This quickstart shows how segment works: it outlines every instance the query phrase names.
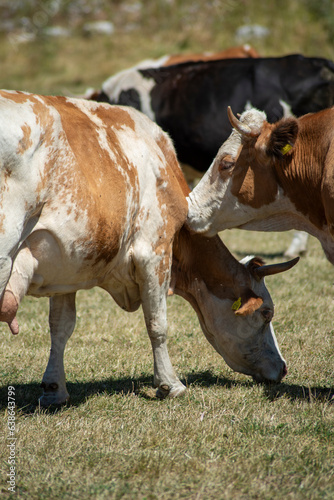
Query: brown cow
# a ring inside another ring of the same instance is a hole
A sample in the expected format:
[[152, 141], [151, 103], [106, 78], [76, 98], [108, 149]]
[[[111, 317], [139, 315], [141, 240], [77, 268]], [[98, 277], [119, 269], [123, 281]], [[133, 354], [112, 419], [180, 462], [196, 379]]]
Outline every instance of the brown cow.
[[229, 117], [234, 130], [230, 136], [221, 147], [209, 170], [189, 197], [188, 225], [194, 230], [211, 236], [224, 229], [236, 227], [242, 229], [266, 231], [283, 231], [291, 229], [303, 230], [319, 239], [329, 261], [334, 265], [334, 107], [316, 113], [304, 115], [300, 118], [285, 118], [274, 124], [267, 123], [265, 113], [254, 109], [244, 112], [238, 120], [229, 108]]

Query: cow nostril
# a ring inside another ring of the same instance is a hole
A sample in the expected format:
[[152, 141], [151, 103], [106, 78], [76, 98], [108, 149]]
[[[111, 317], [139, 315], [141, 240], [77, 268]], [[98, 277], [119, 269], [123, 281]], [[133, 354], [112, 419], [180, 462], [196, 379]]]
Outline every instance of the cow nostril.
[[272, 310], [268, 309], [264, 309], [260, 311], [265, 321], [265, 323], [269, 323], [272, 319], [273, 318], [273, 314]]
[[284, 362], [284, 365], [282, 373], [282, 378], [284, 378], [287, 374], [288, 372], [287, 367], [287, 366]]

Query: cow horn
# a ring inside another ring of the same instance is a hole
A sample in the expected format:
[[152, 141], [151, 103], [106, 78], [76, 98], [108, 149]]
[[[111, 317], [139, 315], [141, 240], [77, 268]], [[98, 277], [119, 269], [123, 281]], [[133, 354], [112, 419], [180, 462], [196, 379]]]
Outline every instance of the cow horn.
[[259, 134], [253, 131], [247, 124], [243, 123], [234, 115], [230, 106], [228, 106], [227, 111], [228, 117], [232, 127], [242, 134], [242, 135], [250, 137], [255, 137], [259, 135]]
[[277, 274], [288, 270], [295, 266], [299, 260], [299, 256], [295, 258], [286, 262], [276, 264], [266, 265], [261, 266], [254, 269], [253, 271], [258, 280], [259, 279], [263, 278], [266, 276]]

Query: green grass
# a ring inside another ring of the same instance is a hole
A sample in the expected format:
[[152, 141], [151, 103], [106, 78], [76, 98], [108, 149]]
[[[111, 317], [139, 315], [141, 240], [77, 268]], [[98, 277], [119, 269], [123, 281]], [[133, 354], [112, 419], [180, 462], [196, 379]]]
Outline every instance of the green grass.
[[[6, 325], [0, 325], [0, 419], [1, 423], [0, 470], [0, 492], [6, 498], [15, 497], [7, 491], [8, 456], [7, 395], [9, 384], [16, 388], [16, 499], [156, 499], [167, 500], [332, 499], [334, 495], [334, 422], [333, 399], [334, 377], [334, 319], [333, 268], [326, 260], [317, 241], [312, 238], [306, 255], [292, 271], [266, 279], [275, 303], [274, 325], [281, 350], [288, 363], [288, 374], [281, 384], [263, 386], [255, 384], [247, 377], [233, 372], [205, 340], [194, 312], [179, 296], [169, 298], [169, 350], [174, 367], [188, 388], [188, 394], [182, 399], [159, 401], [154, 398], [152, 354], [141, 311], [126, 314], [100, 289], [79, 292], [77, 298], [77, 327], [65, 351], [65, 367], [71, 400], [69, 406], [53, 411], [40, 410], [37, 403], [41, 391], [40, 384], [49, 354], [48, 300], [25, 297], [19, 312], [20, 335], [12, 337]], [[161, 0], [156, 2], [143, 1], [140, 13], [124, 10], [124, 2], [100, 2], [116, 27], [115, 35], [84, 37], [78, 23], [71, 39], [50, 39], [40, 36], [32, 43], [16, 45], [4, 35], [0, 36], [1, 87], [53, 94], [84, 91], [88, 86], [99, 87], [108, 76], [145, 58], [183, 51], [216, 50], [236, 44], [235, 31], [242, 24], [259, 23], [271, 29], [271, 35], [263, 40], [249, 40], [264, 56], [295, 52], [333, 58], [332, 32], [329, 28], [331, 2], [323, 2], [324, 17], [310, 0], [259, 2]], [[291, 234], [227, 231], [222, 234], [224, 242], [238, 258], [255, 253], [264, 256], [268, 263], [283, 260], [282, 254], [291, 240]], [[67, 2], [62, 10], [50, 23], [68, 24]], [[31, 2], [21, 14], [31, 18], [40, 4]], [[138, 27], [130, 31], [126, 29], [130, 22]]]

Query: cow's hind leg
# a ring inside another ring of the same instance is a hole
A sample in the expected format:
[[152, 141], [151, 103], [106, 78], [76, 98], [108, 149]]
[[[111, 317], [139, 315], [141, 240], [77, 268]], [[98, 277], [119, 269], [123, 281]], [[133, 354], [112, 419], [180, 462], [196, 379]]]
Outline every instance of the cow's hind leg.
[[[154, 362], [154, 384], [157, 388], [157, 397], [161, 398], [170, 397], [175, 397], [183, 394], [186, 390], [186, 388], [177, 377], [175, 373], [169, 357], [167, 346], [167, 294], [170, 274], [168, 265], [161, 266], [161, 262], [153, 263], [155, 256], [151, 255], [148, 264], [146, 259], [141, 260], [141, 264], [140, 269], [136, 268], [137, 276], [141, 276], [140, 285], [143, 311], [146, 325], [152, 346]], [[165, 262], [171, 259], [171, 254]]]
[[66, 344], [74, 329], [76, 320], [75, 293], [61, 295], [50, 298], [50, 309], [49, 318], [51, 341], [51, 346], [50, 355], [47, 367], [43, 377], [42, 386], [44, 392], [40, 399], [40, 405], [46, 407], [52, 405], [58, 405], [66, 403], [69, 397], [66, 386], [63, 357]]

